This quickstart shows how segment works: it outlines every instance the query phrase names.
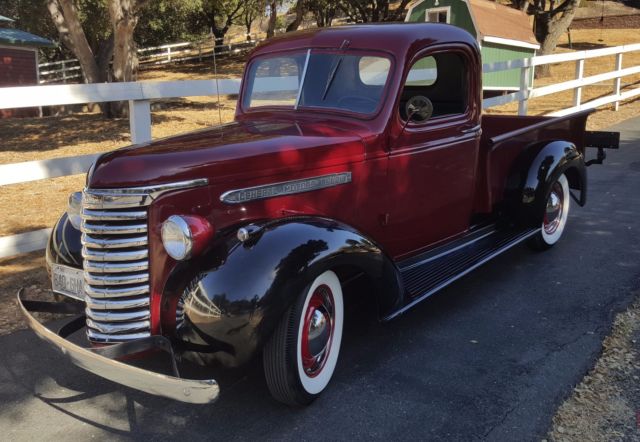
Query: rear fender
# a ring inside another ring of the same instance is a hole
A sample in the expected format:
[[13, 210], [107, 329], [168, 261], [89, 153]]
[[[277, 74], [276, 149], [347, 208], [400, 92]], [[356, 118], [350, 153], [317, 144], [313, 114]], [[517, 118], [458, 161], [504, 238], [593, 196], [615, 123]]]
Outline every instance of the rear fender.
[[376, 302], [381, 318], [397, 308], [402, 303], [401, 286], [396, 267], [375, 243], [348, 226], [330, 219], [299, 217], [253, 224], [250, 238], [241, 243], [236, 236], [237, 229], [229, 230], [223, 238], [219, 238], [211, 251], [190, 266], [183, 264], [175, 269], [170, 279], [169, 292], [181, 292], [176, 323], [176, 334], [186, 350], [206, 354], [226, 365], [235, 366], [247, 361], [267, 340], [288, 308], [313, 280], [326, 270], [346, 267], [357, 268], [370, 278], [374, 292], [372, 302]]
[[527, 149], [516, 163], [516, 167], [509, 180], [507, 187], [507, 198], [517, 219], [528, 226], [539, 226], [542, 220], [547, 195], [552, 184], [564, 173], [568, 180], [570, 188], [580, 191], [580, 196], [574, 198], [581, 207], [586, 204], [587, 186], [586, 168], [583, 155], [578, 150], [574, 144], [566, 141], [554, 141], [532, 146]]

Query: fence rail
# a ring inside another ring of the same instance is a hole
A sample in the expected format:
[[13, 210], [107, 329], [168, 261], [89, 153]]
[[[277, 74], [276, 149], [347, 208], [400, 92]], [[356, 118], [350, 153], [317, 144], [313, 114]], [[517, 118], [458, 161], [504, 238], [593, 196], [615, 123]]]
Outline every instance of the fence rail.
[[[156, 65], [192, 60], [211, 58], [214, 52], [213, 39], [205, 39], [193, 42], [182, 42], [138, 49], [138, 60], [141, 70]], [[69, 59], [65, 60], [38, 64], [40, 84], [46, 84], [76, 82], [83, 77], [78, 59]], [[223, 39], [216, 39], [215, 52], [216, 56], [223, 56], [242, 52], [254, 47], [259, 41], [253, 35], [251, 40], [231, 43], [224, 43]]]
[[[521, 82], [519, 91], [482, 100], [483, 109], [514, 102], [518, 102], [518, 115], [526, 115], [529, 99], [569, 90], [575, 91], [572, 106], [552, 112], [552, 116], [564, 115], [581, 110], [614, 103], [616, 111], [621, 101], [640, 96], [640, 87], [623, 89], [622, 78], [640, 73], [640, 66], [622, 68], [623, 54], [640, 50], [640, 43], [618, 47], [560, 54], [483, 65], [483, 73], [496, 72], [515, 69], [520, 69]], [[238, 93], [241, 79], [224, 79], [219, 81], [209, 80], [61, 85], [2, 88], [0, 95], [0, 109], [41, 106], [120, 101], [129, 101], [131, 139], [134, 144], [151, 140], [151, 119], [150, 104], [151, 100], [180, 97], [215, 95], [218, 88], [222, 95]], [[70, 175], [84, 173], [95, 159], [97, 154], [0, 165], [0, 186]], [[44, 248], [49, 229], [35, 231], [0, 238], [0, 258]], [[530, 84], [530, 73], [537, 65], [576, 62], [575, 79], [536, 88]], [[590, 58], [616, 55], [614, 70], [584, 77], [584, 61]], [[582, 87], [613, 80], [613, 93], [587, 102], [582, 102]], [[148, 49], [161, 50], [166, 48], [162, 46]]]

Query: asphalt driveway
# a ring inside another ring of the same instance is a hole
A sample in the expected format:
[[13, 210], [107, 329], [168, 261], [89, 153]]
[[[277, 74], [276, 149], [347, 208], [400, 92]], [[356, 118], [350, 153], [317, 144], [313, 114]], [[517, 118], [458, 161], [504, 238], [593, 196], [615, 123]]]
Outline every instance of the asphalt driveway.
[[390, 324], [383, 325], [356, 311], [347, 329], [340, 360], [333, 382], [324, 395], [307, 409], [289, 409], [271, 400], [258, 365], [221, 378], [222, 397], [214, 406], [192, 406], [150, 396], [119, 386], [75, 368], [28, 331], [0, 337], [0, 437], [4, 440], [85, 440], [90, 438], [187, 439], [327, 439], [536, 440], [544, 437], [556, 408], [595, 361], [615, 314], [628, 306], [640, 288], [640, 117], [613, 128], [623, 131], [623, 146], [619, 152], [611, 152], [604, 166], [589, 167], [589, 201], [585, 209], [574, 206], [564, 238], [553, 250], [537, 254], [522, 246], [505, 254], [425, 302]]

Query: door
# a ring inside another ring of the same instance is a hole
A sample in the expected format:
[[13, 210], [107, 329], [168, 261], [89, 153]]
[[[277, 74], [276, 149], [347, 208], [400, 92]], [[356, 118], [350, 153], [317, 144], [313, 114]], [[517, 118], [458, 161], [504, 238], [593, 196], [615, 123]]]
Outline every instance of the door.
[[[398, 127], [404, 127], [390, 147], [389, 160], [388, 186], [392, 196], [390, 204], [386, 229], [387, 247], [395, 258], [406, 257], [468, 230], [472, 214], [480, 132], [478, 110], [471, 97], [478, 92], [478, 86], [469, 73], [468, 65], [469, 61], [464, 52], [444, 51], [427, 54], [416, 58], [408, 73], [401, 95], [397, 112]], [[424, 107], [424, 103], [432, 105], [432, 115], [426, 119], [424, 114], [416, 113], [416, 105]], [[410, 112], [414, 116], [407, 122]]]

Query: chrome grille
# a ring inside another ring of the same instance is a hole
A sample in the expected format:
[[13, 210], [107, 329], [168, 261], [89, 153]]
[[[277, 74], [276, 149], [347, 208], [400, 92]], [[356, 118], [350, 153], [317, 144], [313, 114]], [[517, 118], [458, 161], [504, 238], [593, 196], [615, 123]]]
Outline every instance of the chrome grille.
[[85, 287], [87, 336], [91, 341], [99, 343], [123, 342], [150, 336], [151, 330], [148, 237], [148, 207], [157, 197], [166, 192], [207, 185], [206, 178], [154, 186], [117, 189], [84, 189], [82, 203], [82, 250]]
[[[86, 301], [87, 333], [90, 340], [97, 342], [121, 342], [150, 336], [150, 300], [147, 219], [147, 211], [125, 209], [93, 210], [83, 205], [81, 230], [82, 236]], [[91, 201], [88, 197], [82, 201]], [[85, 194], [91, 191], [86, 189]]]

